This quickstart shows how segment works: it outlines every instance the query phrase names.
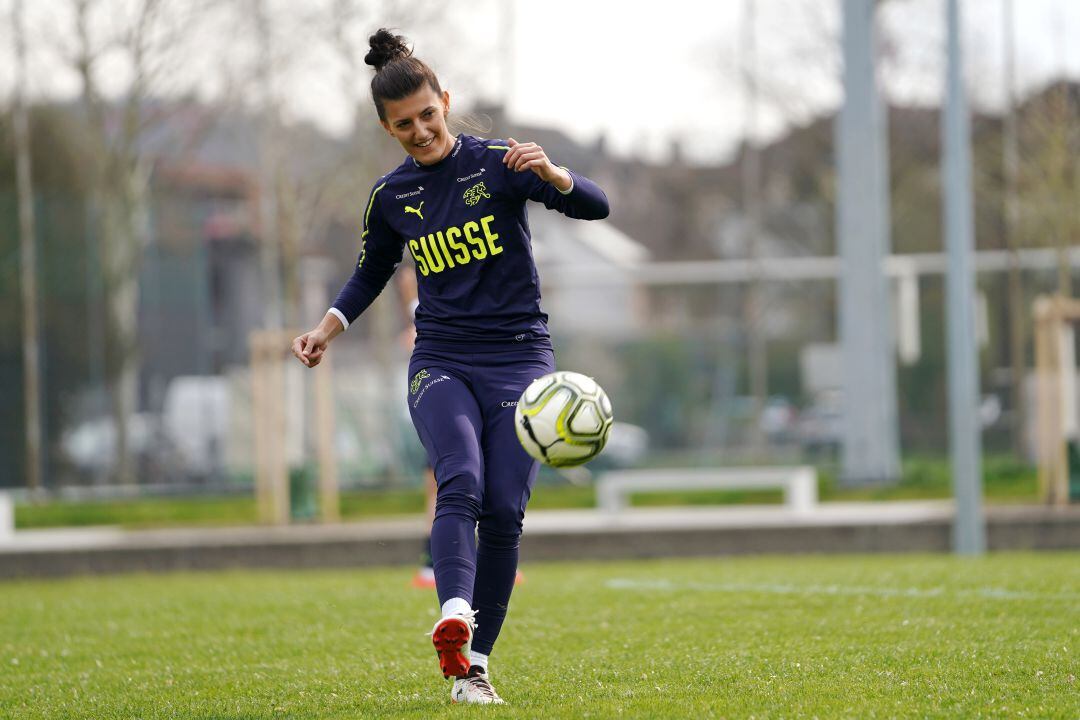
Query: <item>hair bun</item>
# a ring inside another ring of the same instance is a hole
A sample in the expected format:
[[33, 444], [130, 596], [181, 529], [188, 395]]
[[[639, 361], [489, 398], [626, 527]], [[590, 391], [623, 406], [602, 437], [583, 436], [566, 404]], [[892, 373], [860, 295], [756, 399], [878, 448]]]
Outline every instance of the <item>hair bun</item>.
[[374, 67], [377, 72], [390, 62], [397, 59], [412, 56], [412, 51], [409, 47], [405, 38], [394, 34], [386, 28], [381, 28], [369, 37], [370, 50], [364, 57], [365, 63]]

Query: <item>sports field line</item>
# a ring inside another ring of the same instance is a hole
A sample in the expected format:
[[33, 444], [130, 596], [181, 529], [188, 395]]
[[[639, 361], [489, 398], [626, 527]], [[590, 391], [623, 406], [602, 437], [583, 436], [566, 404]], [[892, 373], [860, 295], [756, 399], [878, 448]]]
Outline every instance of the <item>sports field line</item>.
[[608, 589], [646, 591], [689, 591], [731, 593], [760, 593], [784, 595], [866, 595], [882, 597], [931, 598], [944, 597], [971, 597], [996, 600], [1045, 600], [1069, 602], [1080, 602], [1080, 595], [1071, 593], [1041, 593], [1009, 590], [1002, 588], [988, 587], [973, 589], [951, 589], [943, 587], [917, 588], [896, 588], [872, 586], [818, 585], [723, 583], [674, 582], [666, 580], [642, 580], [622, 578], [613, 578], [604, 583]]

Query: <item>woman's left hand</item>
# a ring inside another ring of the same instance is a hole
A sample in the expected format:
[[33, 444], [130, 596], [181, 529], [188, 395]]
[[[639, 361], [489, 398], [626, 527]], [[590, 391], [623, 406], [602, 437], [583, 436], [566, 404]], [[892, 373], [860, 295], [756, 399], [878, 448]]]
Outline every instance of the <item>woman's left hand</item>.
[[567, 171], [560, 167], [554, 165], [547, 156], [542, 147], [532, 142], [521, 143], [509, 137], [508, 142], [510, 149], [503, 158], [503, 162], [510, 168], [518, 172], [526, 170], [531, 170], [543, 180], [553, 184], [561, 190], [567, 190], [571, 185], [572, 181]]

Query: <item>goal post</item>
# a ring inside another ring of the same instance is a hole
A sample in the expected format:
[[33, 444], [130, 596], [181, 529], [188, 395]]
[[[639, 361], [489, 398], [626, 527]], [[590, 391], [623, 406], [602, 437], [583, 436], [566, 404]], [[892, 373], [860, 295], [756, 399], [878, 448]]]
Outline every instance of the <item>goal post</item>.
[[1040, 490], [1043, 498], [1050, 505], [1064, 505], [1070, 502], [1070, 477], [1069, 444], [1080, 441], [1080, 430], [1078, 426], [1075, 339], [1075, 324], [1080, 322], [1080, 301], [1062, 296], [1040, 296], [1034, 302], [1037, 429], [1037, 453]]

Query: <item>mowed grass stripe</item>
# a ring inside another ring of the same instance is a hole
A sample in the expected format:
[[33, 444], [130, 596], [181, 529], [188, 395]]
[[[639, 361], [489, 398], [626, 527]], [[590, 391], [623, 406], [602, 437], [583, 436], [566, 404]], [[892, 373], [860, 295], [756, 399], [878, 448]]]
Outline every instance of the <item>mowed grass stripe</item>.
[[15, 582], [0, 584], [0, 718], [413, 718], [494, 716], [511, 718], [904, 717], [1080, 717], [1077, 656], [1080, 609], [1080, 553], [998, 554], [974, 560], [939, 556], [775, 557], [608, 563], [529, 565], [493, 659], [493, 681], [510, 706], [496, 709], [451, 707], [426, 634], [435, 618], [435, 594], [409, 588], [409, 570], [216, 573]]
[[936, 597], [950, 594], [958, 597], [969, 596], [992, 600], [1041, 600], [1080, 603], [1080, 595], [1069, 593], [1059, 593], [1053, 594], [1011, 590], [997, 587], [985, 587], [970, 589], [960, 589], [941, 586], [933, 587], [886, 587], [868, 586], [728, 583], [714, 584], [696, 582], [674, 583], [663, 579], [637, 580], [626, 578], [612, 578], [605, 583], [607, 587], [618, 590], [638, 591], [751, 593], [810, 595], [864, 595], [886, 597]]

